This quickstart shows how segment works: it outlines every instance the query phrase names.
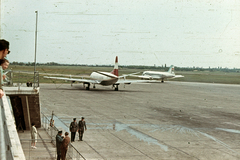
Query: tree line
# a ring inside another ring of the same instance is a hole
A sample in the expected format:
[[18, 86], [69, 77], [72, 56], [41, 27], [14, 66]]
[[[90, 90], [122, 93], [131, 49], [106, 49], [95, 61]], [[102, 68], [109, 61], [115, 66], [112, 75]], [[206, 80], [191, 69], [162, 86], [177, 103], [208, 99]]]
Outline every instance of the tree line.
[[[216, 71], [233, 72], [240, 72], [240, 68], [230, 68], [224, 67], [226, 68], [220, 67], [215, 67], [211, 68], [211, 67], [206, 68], [202, 67], [194, 67], [196, 66], [190, 67], [179, 67], [175, 66], [175, 70], [180, 71], [195, 71], [193, 70], [202, 71]], [[166, 65], [158, 66], [154, 65], [154, 66], [133, 65], [119, 65], [120, 68], [133, 69], [144, 69], [161, 70], [168, 71], [168, 70], [170, 66], [168, 66], [165, 64]], [[46, 63], [36, 63], [36, 66], [81, 66], [98, 67], [112, 67], [115, 65], [96, 65], [78, 64], [62, 64], [54, 62], [48, 62]], [[35, 65], [34, 62], [26, 62], [28, 63], [20, 62], [14, 62], [16, 61], [10, 63], [12, 64], [11, 65], [29, 66], [33, 66]]]

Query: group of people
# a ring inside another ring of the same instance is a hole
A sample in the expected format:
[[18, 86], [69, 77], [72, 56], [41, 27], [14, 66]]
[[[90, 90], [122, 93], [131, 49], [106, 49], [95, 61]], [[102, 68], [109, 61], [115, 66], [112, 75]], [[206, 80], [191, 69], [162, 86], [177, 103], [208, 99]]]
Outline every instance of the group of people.
[[[4, 57], [8, 56], [6, 55], [10, 53], [9, 46], [10, 45], [9, 42], [3, 39], [0, 39], [0, 65], [1, 65], [3, 69], [7, 69], [9, 64], [9, 61]], [[0, 98], [2, 98], [4, 94], [4, 92], [1, 86], [0, 89]], [[5, 79], [5, 76], [3, 76], [3, 79]]]
[[57, 160], [64, 160], [66, 159], [66, 155], [68, 148], [68, 146], [70, 142], [70, 137], [67, 135], [70, 133], [66, 132], [65, 131], [65, 136], [66, 137], [62, 136], [62, 131], [58, 131], [58, 134], [56, 135], [56, 139], [57, 155]]
[[[71, 140], [68, 132], [65, 132], [65, 136], [62, 136], [62, 131], [58, 131], [58, 134], [56, 136], [56, 140], [57, 156], [57, 160], [64, 160], [66, 159], [66, 155], [70, 141], [73, 142], [75, 141], [75, 136], [77, 131], [79, 134], [79, 140], [82, 141], [84, 130], [87, 130], [86, 125], [85, 119], [83, 116], [80, 121], [77, 124], [76, 119], [76, 118], [73, 119], [73, 123], [72, 121], [70, 125], [71, 136]], [[52, 118], [50, 121], [50, 126], [53, 127], [54, 127], [54, 121]]]
[[86, 123], [84, 119], [86, 118], [82, 117], [81, 120], [80, 119], [78, 123], [76, 122], [76, 118], [73, 118], [73, 122], [71, 122], [70, 127], [70, 129], [69, 129], [71, 133], [71, 142], [74, 142], [75, 140], [75, 136], [77, 131], [79, 134], [79, 141], [83, 141], [83, 138], [84, 130], [87, 130]]

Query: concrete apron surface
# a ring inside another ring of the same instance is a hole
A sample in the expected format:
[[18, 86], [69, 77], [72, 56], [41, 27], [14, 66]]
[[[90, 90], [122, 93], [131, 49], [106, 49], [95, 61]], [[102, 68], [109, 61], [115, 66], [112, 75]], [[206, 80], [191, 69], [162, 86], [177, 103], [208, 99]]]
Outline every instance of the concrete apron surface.
[[85, 90], [81, 84], [74, 84], [71, 88], [70, 84], [40, 84], [40, 91], [41, 111], [50, 116], [53, 111], [67, 127], [74, 117], [78, 120], [84, 115], [87, 125], [87, 130], [84, 134], [83, 141], [78, 141], [78, 134], [76, 140], [73, 144], [82, 155], [87, 159], [110, 159], [119, 160], [126, 159], [130, 160], [165, 159], [207, 159], [240, 159], [239, 134], [240, 134], [239, 109], [239, 105], [240, 85], [234, 85], [197, 83], [175, 82], [167, 82], [163, 83], [156, 83], [134, 84], [119, 87], [119, 91], [115, 91], [110, 87], [96, 86], [96, 89]]

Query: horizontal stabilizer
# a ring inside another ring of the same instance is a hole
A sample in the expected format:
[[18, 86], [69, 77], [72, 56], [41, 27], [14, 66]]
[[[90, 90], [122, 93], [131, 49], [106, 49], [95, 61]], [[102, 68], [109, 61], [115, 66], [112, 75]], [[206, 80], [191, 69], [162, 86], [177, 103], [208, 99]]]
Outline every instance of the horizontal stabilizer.
[[174, 79], [175, 78], [181, 78], [185, 76], [181, 75], [175, 75]]
[[119, 77], [112, 74], [104, 73], [105, 72], [94, 71], [97, 73], [111, 78], [117, 78]]
[[125, 84], [138, 83], [146, 83], [151, 81], [149, 80], [126, 80], [120, 79], [114, 84]]
[[135, 72], [137, 73], [124, 74], [121, 76], [118, 77], [120, 78], [130, 76], [135, 76], [135, 74], [139, 74], [141, 72]]
[[150, 76], [146, 76], [140, 75], [128, 75], [128, 76], [140, 78], [145, 79], [154, 79]]

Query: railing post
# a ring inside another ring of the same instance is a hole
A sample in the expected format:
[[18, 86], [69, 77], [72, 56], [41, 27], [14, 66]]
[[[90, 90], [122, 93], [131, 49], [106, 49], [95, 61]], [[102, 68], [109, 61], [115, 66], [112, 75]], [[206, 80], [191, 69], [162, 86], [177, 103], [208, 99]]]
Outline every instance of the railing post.
[[20, 72], [19, 70], [18, 79], [18, 91], [20, 91], [20, 87], [19, 80], [20, 82], [19, 78], [20, 76]]
[[26, 103], [28, 116], [29, 125], [30, 133], [32, 131], [31, 124], [31, 120], [29, 108], [28, 97], [27, 95], [26, 98]]
[[53, 136], [53, 128], [54, 127], [50, 126], [50, 130], [51, 134], [50, 132], [51, 136], [51, 140]]
[[44, 127], [46, 131], [47, 126], [46, 128], [47, 118], [45, 117], [44, 121], [45, 119], [44, 123]]
[[38, 86], [39, 88], [39, 72], [38, 71], [34, 71], [34, 78], [33, 87], [35, 90]]
[[13, 86], [13, 71], [11, 69], [10, 74], [10, 78], [9, 76], [10, 82], [10, 86]]

